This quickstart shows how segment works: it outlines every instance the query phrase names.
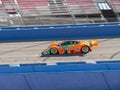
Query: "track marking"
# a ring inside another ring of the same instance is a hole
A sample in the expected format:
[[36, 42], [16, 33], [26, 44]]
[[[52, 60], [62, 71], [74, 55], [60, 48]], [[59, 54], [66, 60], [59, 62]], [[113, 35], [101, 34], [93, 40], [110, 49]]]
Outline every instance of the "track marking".
[[104, 40], [98, 41], [100, 43], [105, 42], [113, 39], [111, 38], [107, 39]]
[[0, 53], [0, 55], [1, 55], [13, 52], [23, 49], [27, 48], [31, 48], [37, 46], [47, 44], [51, 43], [50, 42], [46, 42], [44, 43], [40, 44], [42, 43], [38, 44], [29, 46], [16, 49], [4, 52]]
[[50, 58], [51, 57], [47, 57], [43, 59], [42, 62], [44, 62]]
[[117, 55], [120, 53], [120, 51], [117, 52], [110, 57], [110, 59], [112, 59]]

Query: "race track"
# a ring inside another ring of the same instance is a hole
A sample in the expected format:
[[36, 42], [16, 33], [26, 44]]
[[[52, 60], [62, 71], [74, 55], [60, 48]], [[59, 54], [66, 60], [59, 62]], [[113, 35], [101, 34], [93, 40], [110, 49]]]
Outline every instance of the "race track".
[[71, 61], [69, 62], [81, 61], [94, 62], [96, 60], [120, 60], [120, 38], [108, 38], [104, 39], [98, 39], [99, 43], [99, 46], [95, 47], [93, 47], [93, 51], [88, 53], [88, 54], [82, 55], [78, 54], [76, 55], [58, 55], [54, 56], [52, 55], [45, 57], [41, 57], [41, 53], [44, 49], [48, 47], [48, 45], [53, 41], [42, 41], [26, 42], [12, 42], [4, 43], [0, 43], [0, 64], [11, 64], [28, 63], [33, 63], [50, 62], [61, 62], [65, 61], [66, 62]]

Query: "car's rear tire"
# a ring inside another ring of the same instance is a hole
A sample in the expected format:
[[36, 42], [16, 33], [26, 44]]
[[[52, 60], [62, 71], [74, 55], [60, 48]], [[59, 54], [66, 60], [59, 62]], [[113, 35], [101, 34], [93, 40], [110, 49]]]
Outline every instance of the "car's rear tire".
[[84, 53], [84, 54], [89, 52], [90, 50], [88, 46], [84, 46], [81, 48], [81, 52]]
[[55, 48], [51, 48], [50, 51], [51, 54], [54, 55], [58, 54], [58, 50]]

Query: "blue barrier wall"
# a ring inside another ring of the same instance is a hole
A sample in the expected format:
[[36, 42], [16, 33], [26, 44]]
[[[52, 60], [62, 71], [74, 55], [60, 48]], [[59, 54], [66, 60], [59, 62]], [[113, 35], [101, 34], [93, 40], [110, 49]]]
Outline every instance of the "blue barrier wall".
[[44, 40], [53, 39], [66, 39], [83, 38], [89, 38], [93, 37], [91, 38], [107, 37], [120, 37], [120, 24], [116, 23], [118, 24], [93, 24], [77, 25], [63, 25], [59, 26], [61, 25], [55, 26], [35, 26], [31, 27], [33, 26], [27, 27], [29, 26], [25, 27], [11, 27], [1, 28], [0, 31], [0, 41], [17, 40], [15, 41], [20, 40], [36, 40], [40, 39]]
[[40, 73], [36, 74], [27, 74], [26, 77], [30, 85], [32, 90], [104, 90], [109, 89], [103, 78], [101, 73], [99, 72], [73, 72], [75, 73], [71, 72], [67, 72], [65, 73], [49, 73], [45, 74], [47, 73], [38, 74]]
[[50, 25], [36, 26], [37, 25], [33, 26], [14, 26], [8, 27], [10, 26], [6, 27], [1, 27], [0, 30], [25, 30], [34, 29], [38, 29], [51, 28], [65, 28], [78, 27], [82, 27], [95, 26], [93, 27], [98, 26], [107, 26], [120, 25], [120, 22], [117, 22], [113, 23], [101, 23], [87, 24], [83, 23], [85, 24], [64, 24], [54, 25]]
[[0, 65], [0, 74], [5, 73], [7, 74], [8, 72], [8, 74], [13, 73], [26, 73], [41, 72], [59, 72], [74, 71], [99, 71], [103, 70], [101, 71], [105, 70], [103, 71], [110, 70], [120, 70], [120, 61], [97, 61], [93, 63], [83, 62], [66, 62], [50, 63], [44, 63], [28, 64], [17, 64], [13, 65], [15, 64], [9, 65]]
[[109, 86], [110, 90], [120, 90], [120, 71], [106, 71], [108, 72], [103, 72], [105, 78]]
[[48, 73], [31, 73], [25, 74], [27, 73], [21, 74], [0, 74], [0, 90], [120, 90], [120, 71], [105, 71], [97, 72], [99, 71], [93, 72], [87, 72], [81, 71], [83, 72], [64, 72], [58, 73], [60, 72]]
[[[8, 74], [10, 75], [6, 74], [1, 74], [0, 77], [0, 90], [30, 90], [30, 89], [23, 75], [19, 74]], [[34, 89], [33, 88], [33, 90], [34, 90]]]
[[74, 62], [62, 62], [50, 64], [51, 63], [42, 63], [30, 64], [26, 64], [0, 65], [0, 90], [120, 90], [120, 61], [98, 61], [95, 63], [88, 63], [84, 62], [80, 63]]

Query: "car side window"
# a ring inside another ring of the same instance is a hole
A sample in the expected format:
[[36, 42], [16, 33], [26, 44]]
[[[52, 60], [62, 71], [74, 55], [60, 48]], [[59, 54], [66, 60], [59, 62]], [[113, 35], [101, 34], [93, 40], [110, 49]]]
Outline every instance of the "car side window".
[[72, 41], [72, 44], [78, 44], [80, 42], [76, 41]]
[[66, 41], [65, 40], [64, 45], [68, 45], [72, 43], [70, 41]]

